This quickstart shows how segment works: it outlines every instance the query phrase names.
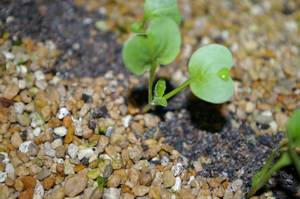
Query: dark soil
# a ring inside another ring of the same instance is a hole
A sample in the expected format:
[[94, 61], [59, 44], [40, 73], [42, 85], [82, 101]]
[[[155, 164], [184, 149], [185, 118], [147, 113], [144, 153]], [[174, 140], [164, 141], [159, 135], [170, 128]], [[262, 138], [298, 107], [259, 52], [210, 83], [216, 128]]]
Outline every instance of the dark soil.
[[[116, 43], [115, 35], [110, 32], [101, 32], [95, 28], [95, 22], [105, 17], [97, 12], [91, 13], [75, 6], [71, 0], [0, 0], [0, 20], [2, 25], [0, 25], [0, 34], [7, 31], [10, 33], [15, 40], [25, 37], [29, 37], [39, 41], [52, 40], [63, 52], [57, 64], [56, 70], [66, 76], [98, 76], [110, 70], [125, 72], [120, 57], [121, 46]], [[5, 23], [8, 17], [13, 17], [13, 21], [9, 23]]]
[[[208, 177], [217, 176], [226, 176], [231, 179], [242, 178], [249, 188], [251, 176], [259, 169], [270, 152], [277, 144], [281, 138], [281, 134], [272, 137], [268, 136], [255, 137], [255, 134], [247, 124], [237, 118], [234, 114], [222, 115], [221, 107], [197, 100], [186, 91], [173, 98], [167, 109], [157, 109], [154, 113], [158, 114], [163, 120], [159, 127], [167, 142], [173, 146], [186, 157], [190, 160], [196, 160], [201, 156], [209, 158], [211, 163], [206, 164], [199, 175]], [[0, 0], [0, 35], [7, 30], [15, 40], [25, 37], [29, 37], [35, 40], [52, 40], [63, 53], [56, 64], [56, 71], [68, 77], [77, 76], [96, 76], [101, 75], [110, 70], [127, 73], [122, 64], [120, 53], [121, 47], [116, 42], [116, 37], [110, 32], [101, 32], [94, 27], [96, 21], [106, 17], [96, 12], [91, 13], [74, 6], [71, 0]], [[271, 186], [275, 191], [275, 195], [279, 198], [293, 198], [298, 192], [299, 184], [295, 177], [295, 172], [289, 168], [277, 175]], [[139, 100], [147, 97], [146, 89], [142, 87], [134, 91], [133, 96], [139, 96]], [[236, 120], [241, 126], [237, 129], [232, 128], [230, 120]], [[174, 114], [170, 120], [165, 118], [165, 113], [169, 111]], [[9, 23], [5, 22], [10, 15], [15, 19]], [[74, 47], [79, 44], [79, 48]]]

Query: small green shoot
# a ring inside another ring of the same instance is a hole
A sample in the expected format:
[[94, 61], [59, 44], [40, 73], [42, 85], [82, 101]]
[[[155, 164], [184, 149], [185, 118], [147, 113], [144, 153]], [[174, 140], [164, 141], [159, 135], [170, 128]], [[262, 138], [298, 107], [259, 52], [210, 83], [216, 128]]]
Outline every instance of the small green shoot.
[[167, 100], [163, 97], [166, 89], [166, 82], [163, 80], [159, 80], [156, 85], [155, 87], [154, 94], [155, 92], [154, 98], [152, 102], [154, 105], [167, 106]]
[[[292, 115], [287, 124], [287, 134], [288, 142], [283, 142], [278, 148], [273, 151], [267, 160], [262, 168], [253, 176], [252, 181], [252, 186], [250, 192], [248, 193], [248, 197], [252, 196], [267, 183], [270, 178], [278, 171], [283, 168], [292, 164], [294, 164], [297, 170], [299, 177], [300, 175], [300, 159], [298, 154], [300, 145], [300, 109], [297, 109]], [[278, 157], [280, 158], [275, 158]]]
[[176, 0], [146, 0], [144, 5], [145, 13], [143, 22], [134, 22], [130, 29], [135, 33], [124, 45], [122, 55], [125, 64], [129, 71], [137, 75], [142, 75], [149, 70], [148, 105], [145, 110], [149, 110], [153, 106], [167, 106], [169, 99], [189, 86], [194, 94], [199, 98], [212, 103], [223, 103], [229, 100], [234, 93], [233, 82], [230, 76], [230, 70], [233, 65], [233, 60], [231, 52], [224, 46], [217, 44], [212, 44], [199, 48], [192, 56], [188, 65], [189, 77], [184, 83], [168, 93], [165, 93], [165, 81], [159, 80], [153, 92], [153, 86], [156, 73], [160, 65], [167, 65], [173, 62], [179, 53], [181, 44], [181, 38], [179, 28], [181, 17]]
[[98, 187], [98, 188], [102, 189], [106, 187], [107, 185], [107, 178], [100, 176], [96, 179], [96, 180]]

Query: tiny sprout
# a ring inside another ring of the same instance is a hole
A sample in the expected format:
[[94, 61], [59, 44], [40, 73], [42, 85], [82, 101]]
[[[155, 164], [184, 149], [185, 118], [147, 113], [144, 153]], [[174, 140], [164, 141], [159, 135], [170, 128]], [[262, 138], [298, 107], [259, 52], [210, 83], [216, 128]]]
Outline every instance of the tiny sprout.
[[153, 86], [156, 73], [160, 65], [167, 65], [173, 62], [179, 53], [181, 44], [181, 38], [179, 28], [181, 17], [176, 0], [145, 0], [144, 10], [145, 10], [144, 18], [142, 22], [136, 22], [132, 24], [131, 29], [135, 34], [125, 42], [122, 52], [122, 56], [125, 64], [129, 71], [137, 75], [142, 75], [149, 70], [148, 105], [145, 110], [149, 110], [154, 105], [163, 106], [167, 106], [169, 99], [189, 86], [192, 92], [199, 98], [212, 103], [222, 103], [228, 101], [233, 94], [233, 82], [230, 76], [230, 70], [233, 65], [232, 53], [224, 46], [217, 44], [212, 44], [199, 48], [191, 57], [188, 65], [189, 77], [184, 83], [168, 93], [165, 93], [166, 87], [166, 83], [162, 80], [158, 80], [153, 92]]

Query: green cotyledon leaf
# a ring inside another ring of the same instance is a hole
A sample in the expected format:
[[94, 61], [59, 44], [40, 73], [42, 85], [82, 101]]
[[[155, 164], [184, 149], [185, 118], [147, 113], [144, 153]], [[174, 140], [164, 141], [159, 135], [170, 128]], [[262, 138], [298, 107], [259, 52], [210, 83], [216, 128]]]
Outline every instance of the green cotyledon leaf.
[[230, 76], [230, 70], [233, 65], [233, 60], [231, 52], [225, 47], [221, 45], [217, 44], [212, 44], [199, 48], [192, 56], [189, 62], [189, 72], [191, 79], [190, 87], [193, 93], [198, 97], [206, 101], [217, 104], [225, 102], [229, 100], [233, 94], [234, 90], [233, 82]]
[[168, 18], [164, 17], [160, 17], [152, 20], [146, 32], [142, 34], [136, 34], [128, 40], [125, 44], [123, 48], [122, 53], [123, 60], [128, 70], [135, 74], [140, 75], [152, 67], [154, 63], [163, 65], [170, 64], [175, 59], [179, 52], [181, 43], [181, 39], [180, 32], [175, 22]]
[[177, 0], [145, 0], [144, 8], [145, 12], [145, 20], [152, 20], [153, 18], [160, 17], [168, 17], [172, 19], [175, 23], [180, 24], [181, 20], [181, 15], [179, 9], [178, 10]]

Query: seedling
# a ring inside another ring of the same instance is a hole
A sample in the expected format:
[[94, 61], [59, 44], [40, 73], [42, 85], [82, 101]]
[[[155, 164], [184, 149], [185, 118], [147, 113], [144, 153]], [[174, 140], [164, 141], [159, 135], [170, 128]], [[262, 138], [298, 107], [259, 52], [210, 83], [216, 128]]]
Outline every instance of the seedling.
[[300, 150], [300, 109], [297, 109], [292, 115], [287, 124], [287, 139], [283, 139], [283, 140], [277, 149], [274, 150], [269, 157], [262, 168], [256, 174], [252, 179], [252, 186], [250, 192], [248, 193], [248, 197], [252, 196], [267, 183], [270, 178], [278, 171], [283, 168], [290, 165], [294, 164], [298, 174], [300, 177], [300, 156], [299, 158]]
[[122, 54], [124, 62], [129, 71], [137, 75], [142, 75], [149, 70], [148, 97], [148, 105], [146, 110], [155, 105], [162, 106], [167, 106], [169, 99], [189, 86], [194, 94], [199, 98], [212, 103], [222, 103], [228, 101], [233, 94], [233, 82], [230, 76], [230, 70], [233, 65], [233, 60], [231, 52], [224, 46], [217, 44], [212, 44], [199, 48], [192, 56], [188, 64], [189, 78], [182, 84], [168, 93], [165, 93], [166, 89], [166, 84], [164, 80], [159, 80], [155, 86], [154, 92], [153, 87], [156, 73], [160, 65], [167, 65], [173, 62], [176, 58], [180, 51], [181, 41], [179, 26], [181, 21], [181, 17], [176, 0], [146, 0], [144, 7], [145, 12], [143, 21], [134, 23], [131, 28], [135, 34], [126, 42], [123, 48]]

